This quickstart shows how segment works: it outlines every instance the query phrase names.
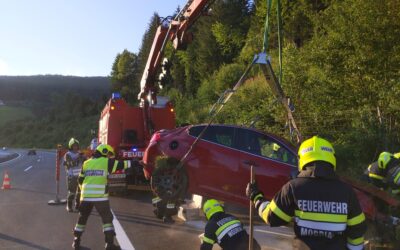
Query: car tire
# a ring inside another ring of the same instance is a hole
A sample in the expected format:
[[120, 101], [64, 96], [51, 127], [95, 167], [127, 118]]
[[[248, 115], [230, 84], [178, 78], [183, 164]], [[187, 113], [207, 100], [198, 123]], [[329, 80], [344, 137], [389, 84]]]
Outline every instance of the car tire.
[[174, 200], [179, 199], [185, 197], [188, 185], [188, 177], [184, 166], [180, 167], [174, 164], [172, 165], [166, 165], [161, 167], [157, 167], [154, 171], [152, 175], [150, 183], [152, 191], [159, 197], [166, 200]]

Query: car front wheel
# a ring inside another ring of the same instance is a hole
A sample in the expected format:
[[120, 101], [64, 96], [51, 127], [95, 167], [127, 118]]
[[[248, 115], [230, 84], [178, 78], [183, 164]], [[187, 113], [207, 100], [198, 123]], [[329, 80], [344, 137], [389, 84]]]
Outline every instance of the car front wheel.
[[156, 163], [156, 167], [152, 174], [151, 181], [151, 187], [154, 193], [162, 199], [168, 200], [172, 200], [179, 199], [185, 197], [186, 192], [188, 184], [188, 177], [184, 166], [179, 167], [179, 160], [169, 157], [159, 157]]

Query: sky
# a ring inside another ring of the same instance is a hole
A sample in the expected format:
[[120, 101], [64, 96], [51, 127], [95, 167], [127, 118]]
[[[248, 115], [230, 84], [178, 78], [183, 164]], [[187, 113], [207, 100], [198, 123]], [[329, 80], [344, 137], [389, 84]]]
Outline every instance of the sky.
[[185, 5], [188, 0], [0, 0], [0, 75], [23, 75], [54, 74], [88, 76], [106, 76], [110, 74], [112, 64], [117, 54], [125, 49], [137, 53], [141, 44], [142, 37], [154, 12], [158, 13], [162, 17], [170, 15], [175, 11], [177, 7]]

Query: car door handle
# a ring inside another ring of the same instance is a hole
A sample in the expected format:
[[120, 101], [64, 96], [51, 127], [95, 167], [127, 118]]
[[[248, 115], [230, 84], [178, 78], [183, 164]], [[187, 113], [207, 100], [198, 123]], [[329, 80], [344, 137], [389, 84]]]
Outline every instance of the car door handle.
[[243, 164], [250, 166], [258, 166], [254, 161], [248, 160], [243, 160]]

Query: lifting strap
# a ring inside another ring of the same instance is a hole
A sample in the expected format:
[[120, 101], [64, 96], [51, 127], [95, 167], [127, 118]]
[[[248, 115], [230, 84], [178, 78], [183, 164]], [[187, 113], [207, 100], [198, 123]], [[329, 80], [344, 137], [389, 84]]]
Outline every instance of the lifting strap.
[[297, 126], [293, 115], [294, 109], [290, 102], [290, 98], [285, 95], [281, 86], [282, 82], [283, 69], [282, 62], [282, 51], [283, 43], [282, 28], [281, 5], [281, 0], [276, 0], [277, 12], [278, 35], [279, 57], [279, 74], [277, 78], [274, 72], [271, 64], [270, 59], [267, 54], [268, 47], [269, 43], [269, 33], [270, 29], [269, 20], [271, 12], [272, 6], [272, 0], [267, 0], [267, 10], [264, 33], [263, 52], [257, 55], [258, 59], [256, 63], [259, 64], [265, 78], [273, 93], [277, 99], [284, 107], [287, 113], [287, 117], [288, 121], [289, 129], [291, 139], [296, 141], [299, 145], [301, 143], [302, 137], [300, 132]]

